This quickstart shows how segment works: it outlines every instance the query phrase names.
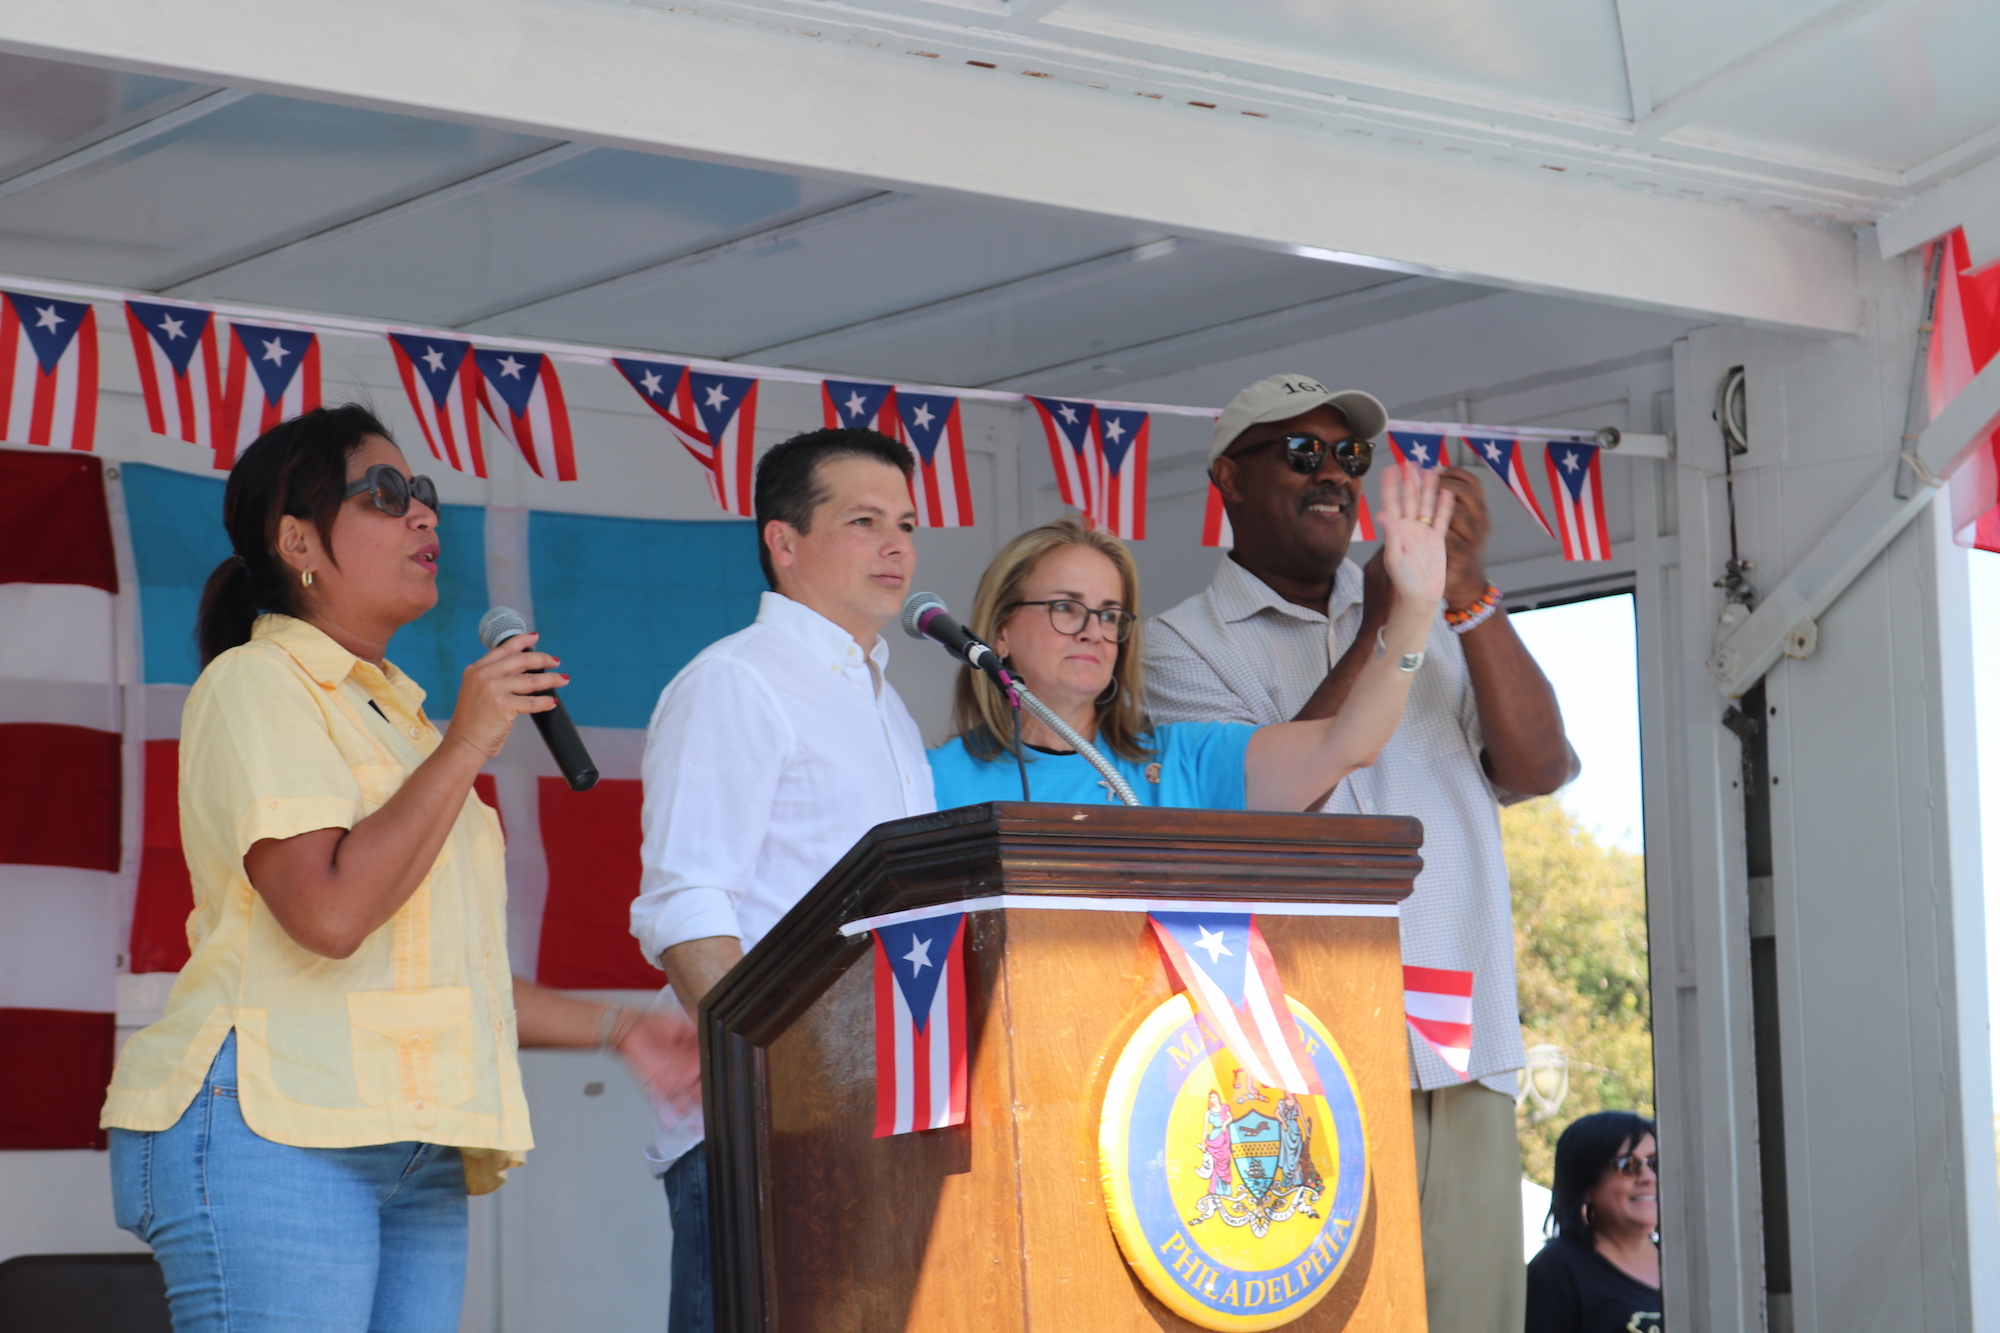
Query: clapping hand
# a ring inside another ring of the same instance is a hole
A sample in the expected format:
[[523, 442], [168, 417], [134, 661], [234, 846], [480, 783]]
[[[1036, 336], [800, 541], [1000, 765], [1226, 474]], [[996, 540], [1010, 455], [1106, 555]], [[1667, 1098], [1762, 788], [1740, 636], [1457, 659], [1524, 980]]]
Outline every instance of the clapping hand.
[[1405, 463], [1400, 463], [1383, 475], [1379, 503], [1374, 516], [1387, 572], [1400, 600], [1405, 599], [1420, 607], [1434, 607], [1443, 594], [1447, 573], [1446, 538], [1456, 498], [1450, 490], [1442, 488], [1437, 470], [1418, 470]]

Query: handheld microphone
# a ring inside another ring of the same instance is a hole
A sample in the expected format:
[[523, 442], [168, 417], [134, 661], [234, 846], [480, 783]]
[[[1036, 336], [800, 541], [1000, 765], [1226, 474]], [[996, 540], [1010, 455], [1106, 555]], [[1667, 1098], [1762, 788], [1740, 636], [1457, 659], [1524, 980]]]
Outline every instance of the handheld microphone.
[[[569, 787], [576, 791], [588, 790], [598, 781], [599, 773], [562, 701], [558, 697], [553, 709], [530, 714], [534, 722]], [[507, 607], [493, 607], [482, 618], [477, 629], [481, 643], [489, 651], [518, 635], [528, 632], [529, 627], [518, 611]], [[554, 696], [554, 690], [540, 692]]]
[[906, 600], [901, 615], [902, 628], [913, 638], [930, 638], [944, 646], [953, 657], [975, 668], [992, 674], [1001, 671], [1001, 660], [992, 649], [949, 615], [945, 603], [935, 593], [917, 592]]

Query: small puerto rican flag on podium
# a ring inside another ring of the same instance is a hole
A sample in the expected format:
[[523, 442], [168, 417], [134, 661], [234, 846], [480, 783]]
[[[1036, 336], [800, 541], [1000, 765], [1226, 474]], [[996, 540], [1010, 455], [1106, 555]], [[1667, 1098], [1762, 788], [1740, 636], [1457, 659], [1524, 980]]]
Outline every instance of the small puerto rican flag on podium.
[[882, 926], [874, 930], [877, 1082], [876, 1138], [964, 1123], [966, 1108], [967, 1060], [963, 913]]
[[1473, 972], [1404, 965], [1406, 1021], [1464, 1081], [1468, 1077], [1472, 1040], [1473, 1008]]

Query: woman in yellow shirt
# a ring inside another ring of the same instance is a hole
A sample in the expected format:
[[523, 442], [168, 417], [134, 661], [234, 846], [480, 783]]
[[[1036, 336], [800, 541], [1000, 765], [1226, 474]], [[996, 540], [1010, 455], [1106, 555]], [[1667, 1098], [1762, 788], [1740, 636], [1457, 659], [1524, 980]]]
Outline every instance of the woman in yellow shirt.
[[[312, 412], [272, 429], [246, 450], [227, 481], [223, 518], [234, 552], [207, 581], [197, 631], [205, 666], [184, 707], [180, 755], [180, 818], [195, 893], [190, 960], [177, 979], [162, 1020], [132, 1037], [121, 1054], [106, 1104], [118, 1222], [152, 1245], [166, 1274], [176, 1330], [453, 1333], [464, 1284], [467, 1192], [486, 1192], [532, 1143], [516, 1057], [515, 989], [505, 947], [503, 844], [497, 818], [471, 788], [521, 715], [552, 708], [557, 661], [520, 635], [466, 667], [447, 731], [440, 733], [423, 711], [424, 691], [384, 658], [390, 636], [436, 604], [438, 499], [369, 412], [353, 406]], [[635, 1018], [522, 985], [543, 1044], [590, 1045]]]

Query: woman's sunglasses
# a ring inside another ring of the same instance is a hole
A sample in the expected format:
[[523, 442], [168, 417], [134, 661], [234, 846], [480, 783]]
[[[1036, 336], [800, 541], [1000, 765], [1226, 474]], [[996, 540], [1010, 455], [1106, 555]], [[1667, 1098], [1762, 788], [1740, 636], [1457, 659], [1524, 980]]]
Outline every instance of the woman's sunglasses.
[[1641, 1156], [1637, 1154], [1629, 1153], [1620, 1155], [1614, 1159], [1613, 1166], [1622, 1175], [1635, 1178], [1640, 1175], [1642, 1168], [1657, 1175], [1659, 1159], [1657, 1153]]
[[408, 477], [390, 464], [371, 465], [362, 478], [348, 484], [343, 495], [343, 501], [364, 494], [370, 494], [375, 505], [381, 512], [394, 517], [406, 516], [412, 499], [437, 513], [438, 497], [434, 482], [427, 476]]
[[1331, 444], [1307, 433], [1264, 440], [1227, 457], [1241, 457], [1261, 450], [1272, 444], [1281, 444], [1285, 450], [1286, 461], [1294, 471], [1308, 476], [1318, 472], [1330, 450], [1335, 460], [1348, 475], [1355, 478], [1363, 476], [1371, 466], [1374, 446], [1369, 440], [1350, 437]]

